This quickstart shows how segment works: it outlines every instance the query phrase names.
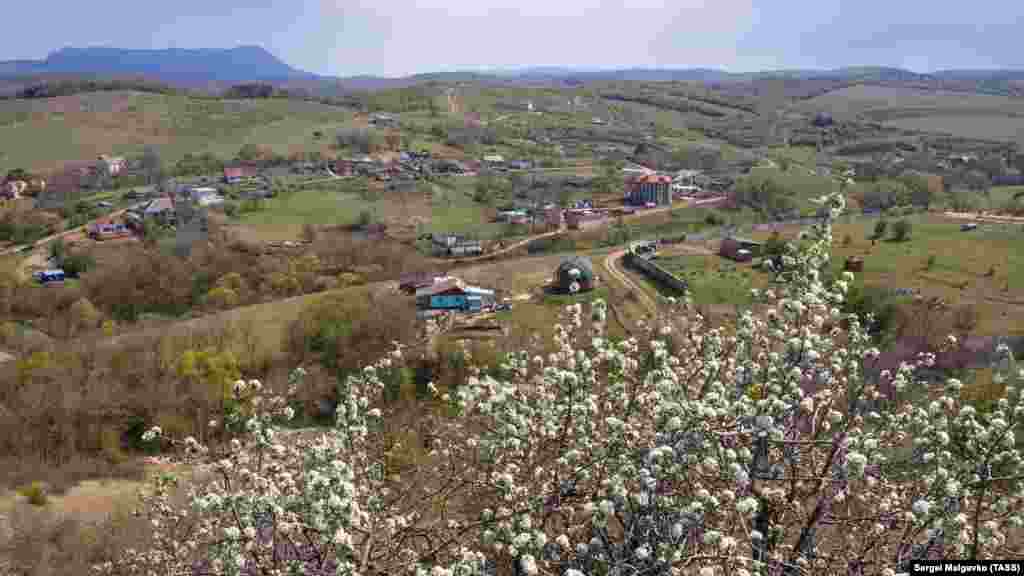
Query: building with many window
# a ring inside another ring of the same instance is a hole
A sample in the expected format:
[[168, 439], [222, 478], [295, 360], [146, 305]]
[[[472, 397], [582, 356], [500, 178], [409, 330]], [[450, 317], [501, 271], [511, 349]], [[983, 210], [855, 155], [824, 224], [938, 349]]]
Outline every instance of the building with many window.
[[635, 205], [643, 205], [652, 204], [662, 206], [672, 205], [672, 177], [650, 173], [636, 177], [627, 183], [626, 201]]

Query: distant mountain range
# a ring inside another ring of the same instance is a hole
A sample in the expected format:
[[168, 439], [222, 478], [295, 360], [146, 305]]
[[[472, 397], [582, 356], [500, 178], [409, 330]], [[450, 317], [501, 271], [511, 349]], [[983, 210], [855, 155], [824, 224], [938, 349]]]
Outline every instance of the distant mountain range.
[[289, 66], [266, 50], [257, 46], [241, 46], [229, 49], [185, 49], [143, 50], [100, 47], [80, 48], [64, 48], [49, 54], [43, 61], [21, 60], [0, 62], [0, 76], [64, 75], [141, 76], [173, 84], [193, 85], [211, 82], [278, 81], [301, 79], [314, 79], [318, 76]]
[[147, 50], [100, 47], [59, 49], [42, 60], [0, 61], [0, 78], [61, 76], [140, 77], [188, 88], [214, 88], [241, 82], [265, 82], [321, 93], [386, 89], [431, 82], [478, 82], [498, 84], [569, 84], [598, 81], [685, 81], [709, 83], [749, 82], [774, 78], [802, 80], [863, 81], [913, 83], [932, 86], [974, 84], [989, 88], [1016, 82], [1024, 82], [1024, 70], [945, 70], [923, 74], [897, 68], [873, 66], [839, 68], [831, 70], [782, 70], [736, 73], [710, 68], [662, 69], [629, 68], [605, 70], [539, 66], [510, 70], [464, 71], [420, 74], [399, 78], [390, 78], [367, 75], [344, 77], [323, 76], [293, 68], [260, 46], [241, 46], [228, 49], [181, 49]]

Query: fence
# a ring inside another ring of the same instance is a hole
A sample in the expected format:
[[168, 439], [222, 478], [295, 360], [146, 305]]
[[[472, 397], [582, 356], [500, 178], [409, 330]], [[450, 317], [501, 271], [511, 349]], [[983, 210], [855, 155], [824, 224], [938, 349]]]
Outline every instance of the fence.
[[688, 287], [687, 282], [677, 277], [659, 266], [654, 262], [635, 255], [629, 251], [626, 256], [626, 264], [640, 271], [653, 280], [664, 286], [681, 293], [686, 291]]

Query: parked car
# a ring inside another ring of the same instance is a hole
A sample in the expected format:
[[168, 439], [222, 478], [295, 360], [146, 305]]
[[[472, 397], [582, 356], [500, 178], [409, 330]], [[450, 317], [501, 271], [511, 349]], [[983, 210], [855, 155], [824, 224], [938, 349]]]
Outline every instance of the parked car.
[[103, 208], [109, 208], [114, 207], [112, 203], [108, 201], [102, 201], [98, 203], [97, 202], [97, 206]]
[[508, 303], [498, 303], [494, 305], [494, 311], [507, 311], [512, 309], [512, 305]]
[[52, 269], [50, 270], [46, 270], [35, 272], [32, 276], [41, 284], [46, 285], [46, 284], [63, 282], [65, 279], [65, 272], [61, 269]]

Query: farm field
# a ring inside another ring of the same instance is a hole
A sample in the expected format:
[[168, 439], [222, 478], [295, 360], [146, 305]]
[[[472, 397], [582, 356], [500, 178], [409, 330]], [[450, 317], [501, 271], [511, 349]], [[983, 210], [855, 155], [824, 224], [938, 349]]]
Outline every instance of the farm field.
[[798, 204], [801, 210], [811, 209], [814, 205], [809, 199], [840, 191], [840, 183], [835, 179], [810, 173], [806, 167], [800, 166], [792, 166], [786, 170], [770, 166], [759, 166], [751, 169], [749, 176], [753, 181], [773, 180], [787, 190], [792, 191], [797, 198]]
[[243, 234], [254, 239], [265, 240], [291, 240], [300, 236], [304, 224], [339, 226], [350, 225], [357, 222], [361, 211], [379, 209], [378, 202], [368, 202], [355, 193], [317, 188], [311, 188], [297, 191], [266, 200], [263, 210], [243, 214], [233, 226], [248, 229]]
[[1000, 115], [994, 113], [969, 115], [938, 114], [919, 117], [902, 118], [886, 121], [886, 125], [900, 129], [956, 135], [960, 137], [985, 140], [992, 140], [1008, 142], [1016, 142], [1024, 132], [1024, 117]]
[[807, 112], [826, 111], [840, 117], [864, 116], [893, 128], [914, 131], [948, 134], [959, 137], [998, 141], [1016, 141], [1024, 132], [1024, 100], [985, 94], [918, 90], [910, 88], [903, 88], [857, 85], [830, 92], [801, 103], [799, 108]]
[[751, 265], [737, 263], [716, 255], [701, 255], [665, 249], [655, 261], [658, 265], [688, 282], [690, 289], [689, 294], [695, 305], [723, 305], [746, 306], [752, 303], [751, 288], [763, 288], [769, 284], [769, 275], [753, 269]]
[[[868, 238], [874, 230], [874, 220], [835, 224], [833, 228], [833, 270], [840, 271], [847, 257], [860, 256], [864, 258], [864, 271], [857, 274], [859, 282], [869, 286], [918, 289], [924, 297], [939, 297], [952, 306], [973, 304], [980, 314], [976, 333], [980, 335], [1024, 334], [1024, 254], [1017, 250], [1024, 235], [1019, 225], [994, 225], [980, 224], [976, 231], [960, 232], [960, 222], [932, 214], [918, 214], [906, 218], [912, 225], [911, 240], [899, 243], [879, 241], [873, 246]], [[766, 240], [772, 233], [762, 231], [751, 234], [754, 239]], [[799, 229], [791, 227], [779, 231], [783, 237], [793, 236]], [[926, 269], [929, 256], [936, 256], [931, 269]], [[889, 218], [890, 225], [896, 218]]]
[[826, 93], [801, 103], [800, 108], [809, 111], [830, 110], [836, 113], [849, 114], [869, 113], [878, 120], [884, 120], [915, 112], [917, 116], [941, 113], [952, 114], [959, 110], [970, 115], [986, 112], [1019, 113], [1024, 113], [1024, 101], [1002, 96], [984, 94], [937, 91], [925, 91], [908, 88], [857, 85]]
[[[93, 159], [101, 154], [138, 155], [146, 145], [156, 146], [165, 162], [175, 162], [187, 153], [197, 154], [208, 152], [231, 157], [245, 143], [264, 145], [281, 154], [315, 150], [326, 151], [333, 131], [351, 121], [352, 112], [342, 108], [307, 102], [274, 99], [235, 101], [210, 100], [137, 92], [102, 92], [35, 100], [0, 101], [0, 141], [18, 144], [6, 147], [0, 155], [0, 169], [22, 168], [43, 171], [59, 168], [64, 162]], [[316, 141], [312, 134], [316, 129], [324, 132], [325, 138]]]

